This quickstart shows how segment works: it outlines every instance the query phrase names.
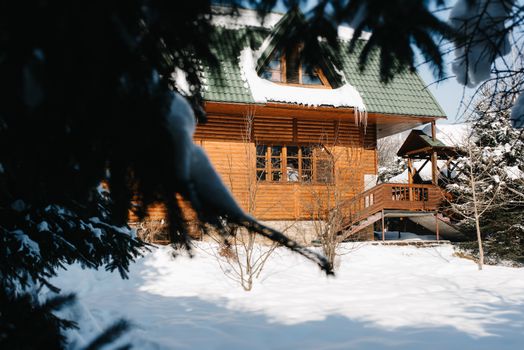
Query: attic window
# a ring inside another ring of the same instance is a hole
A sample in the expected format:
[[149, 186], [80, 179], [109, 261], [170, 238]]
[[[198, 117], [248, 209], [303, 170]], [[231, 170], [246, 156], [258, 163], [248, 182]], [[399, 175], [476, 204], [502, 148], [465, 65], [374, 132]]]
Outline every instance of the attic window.
[[293, 49], [279, 50], [275, 50], [269, 58], [266, 64], [261, 71], [261, 77], [268, 80], [278, 83], [304, 85], [329, 88], [330, 86], [322, 71], [316, 67], [311, 67], [305, 64], [301, 57], [302, 46], [297, 44]]

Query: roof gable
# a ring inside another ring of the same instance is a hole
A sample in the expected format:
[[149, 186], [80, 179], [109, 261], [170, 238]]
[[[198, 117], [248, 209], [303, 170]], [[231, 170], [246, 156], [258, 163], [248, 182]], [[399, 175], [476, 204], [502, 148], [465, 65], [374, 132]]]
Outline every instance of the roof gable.
[[[331, 68], [321, 67], [332, 82], [333, 75], [343, 74], [345, 80], [359, 92], [368, 112], [386, 114], [438, 117], [445, 117], [444, 113], [440, 107], [417, 74], [408, 70], [397, 74], [390, 83], [385, 84], [380, 81], [379, 68], [379, 52], [375, 51], [370, 53], [367, 67], [364, 71], [360, 71], [358, 61], [360, 51], [364, 45], [364, 40], [359, 40], [353, 53], [349, 53], [349, 42], [345, 40], [339, 40], [339, 48], [331, 48], [325, 43], [320, 42], [318, 46], [325, 50], [333, 50], [329, 53], [330, 57], [338, 56], [340, 64], [337, 68], [333, 64]], [[277, 36], [272, 35], [270, 29], [263, 27], [247, 27], [231, 29], [219, 26], [213, 34], [212, 48], [221, 64], [219, 73], [213, 72], [204, 64], [204, 82], [205, 86], [204, 97], [207, 101], [241, 103], [257, 103], [253, 97], [253, 91], [243, 75], [241, 64], [242, 47], [255, 47], [261, 54], [256, 61], [256, 67], [260, 67], [261, 62], [268, 58], [278, 44]], [[287, 25], [300, 23], [300, 16], [284, 16], [275, 26], [278, 32]]]
[[296, 41], [297, 33], [304, 24], [305, 20], [302, 13], [298, 10], [295, 9], [290, 11], [285, 15], [281, 19], [269, 33], [258, 49], [260, 50], [256, 68], [258, 72], [269, 58], [274, 51], [281, 46], [283, 40], [287, 43], [291, 41]]
[[[304, 28], [307, 24], [304, 16], [298, 8], [294, 8], [282, 17], [268, 34], [262, 43], [257, 49], [258, 58], [256, 68], [257, 72], [260, 72], [268, 62], [271, 56], [278, 50], [284, 51], [290, 48], [303, 43], [303, 39]], [[343, 80], [340, 74], [338, 74], [335, 65], [338, 61], [336, 55], [326, 43], [320, 42], [315, 37], [315, 40], [308, 40], [306, 50], [316, 53], [313, 58], [318, 68], [322, 70], [332, 88], [337, 88], [343, 85]]]

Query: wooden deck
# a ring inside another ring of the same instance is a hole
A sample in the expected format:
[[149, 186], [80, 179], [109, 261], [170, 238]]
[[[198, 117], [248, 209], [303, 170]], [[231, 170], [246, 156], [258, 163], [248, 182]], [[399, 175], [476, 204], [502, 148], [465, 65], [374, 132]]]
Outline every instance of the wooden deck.
[[381, 219], [383, 216], [378, 214], [386, 210], [401, 210], [411, 212], [426, 212], [437, 211], [439, 204], [442, 198], [440, 187], [433, 185], [401, 184], [389, 183], [384, 183], [376, 186], [358, 195], [344, 204], [343, 208], [347, 221], [346, 227], [348, 235], [352, 234], [373, 223]]

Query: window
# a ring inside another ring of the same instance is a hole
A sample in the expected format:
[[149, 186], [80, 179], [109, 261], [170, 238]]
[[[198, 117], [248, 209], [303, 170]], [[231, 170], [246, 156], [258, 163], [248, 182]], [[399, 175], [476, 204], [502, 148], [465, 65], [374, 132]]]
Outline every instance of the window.
[[270, 56], [266, 65], [261, 72], [261, 77], [274, 82], [281, 83], [329, 87], [329, 84], [320, 69], [308, 66], [302, 61], [301, 56], [302, 46], [298, 45], [291, 49], [285, 50], [283, 51], [277, 50]]
[[268, 80], [275, 82], [282, 82], [281, 72], [281, 68], [282, 64], [281, 62], [282, 58], [279, 51], [276, 51], [270, 58], [265, 68], [262, 72], [261, 77]]
[[315, 145], [256, 145], [256, 175], [258, 181], [278, 182], [333, 183], [333, 160], [331, 155], [324, 147]]

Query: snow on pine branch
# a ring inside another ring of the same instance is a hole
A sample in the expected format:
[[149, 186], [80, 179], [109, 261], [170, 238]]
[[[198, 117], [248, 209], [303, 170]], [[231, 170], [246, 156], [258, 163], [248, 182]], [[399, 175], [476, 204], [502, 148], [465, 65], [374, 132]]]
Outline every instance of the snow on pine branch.
[[506, 55], [512, 50], [508, 38], [508, 30], [506, 30], [506, 22], [511, 13], [515, 0], [481, 0], [477, 1], [465, 0], [457, 0], [450, 14], [450, 23], [464, 38], [464, 42], [458, 42], [455, 51], [455, 59], [452, 64], [452, 69], [460, 83], [473, 88], [490, 77], [491, 67], [495, 59]]
[[[337, 32], [338, 38], [343, 41], [347, 41], [347, 42], [351, 41], [354, 35], [354, 28], [342, 25], [337, 27]], [[371, 32], [363, 31], [360, 36], [359, 38], [365, 40], [369, 40], [371, 36]]]
[[524, 93], [521, 93], [520, 95], [515, 102], [515, 103], [512, 109], [511, 116], [511, 122], [513, 127], [518, 128], [524, 128]]
[[11, 233], [20, 243], [20, 247], [18, 251], [21, 252], [23, 251], [34, 258], [39, 258], [40, 256], [40, 248], [38, 244], [38, 243], [33, 240], [21, 230], [19, 229], [17, 230], [11, 232]]
[[[519, 31], [514, 28], [520, 25], [521, 10], [517, 9], [515, 0], [457, 0], [452, 9], [449, 20], [450, 25], [457, 30], [462, 37], [455, 42], [455, 58], [452, 64], [452, 70], [460, 84], [473, 88], [492, 77], [492, 70], [499, 58], [506, 56], [513, 50], [517, 55], [522, 55], [517, 43], [519, 39], [509, 35]], [[524, 128], [524, 95], [522, 91], [512, 110], [511, 119], [512, 126], [516, 128]], [[509, 76], [524, 69], [516, 62], [515, 56], [510, 63], [503, 61], [506, 71], [510, 71]], [[496, 80], [501, 79], [497, 72]]]

